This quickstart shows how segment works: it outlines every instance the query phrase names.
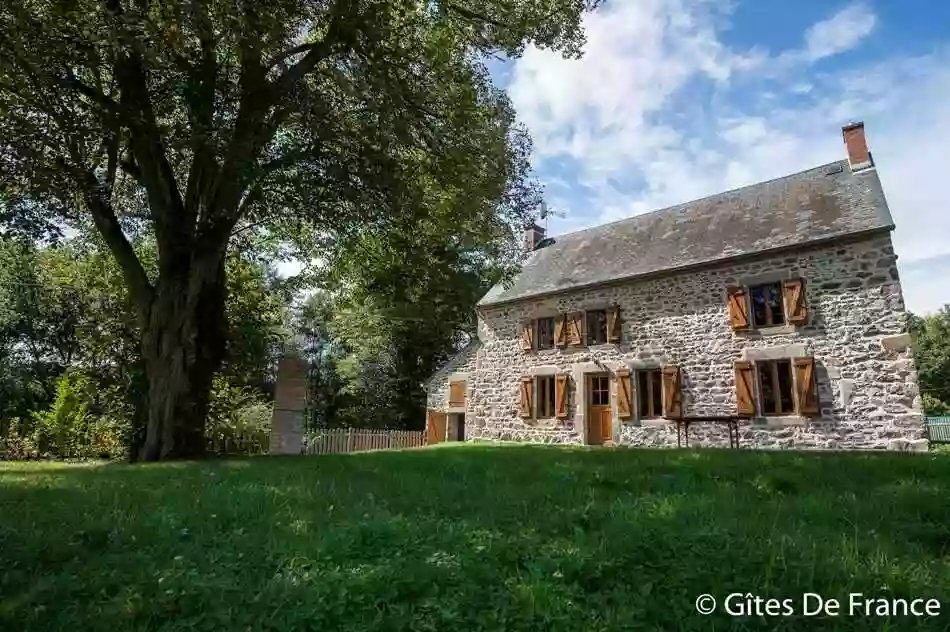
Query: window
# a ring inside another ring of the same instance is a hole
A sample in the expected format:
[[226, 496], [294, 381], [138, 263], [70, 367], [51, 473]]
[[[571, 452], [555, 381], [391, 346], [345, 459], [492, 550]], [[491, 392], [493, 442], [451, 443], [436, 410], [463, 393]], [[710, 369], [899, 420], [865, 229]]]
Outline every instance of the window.
[[536, 378], [537, 387], [536, 418], [553, 418], [555, 415], [555, 376], [541, 376]]
[[781, 282], [774, 282], [750, 287], [753, 316], [753, 325], [758, 328], [785, 324], [785, 318], [783, 300], [783, 290]]
[[591, 378], [591, 405], [610, 405], [609, 392], [609, 378], [606, 376], [598, 376]]
[[554, 347], [555, 325], [555, 319], [551, 317], [549, 318], [542, 318], [537, 320], [537, 349], [550, 349]]
[[648, 370], [637, 371], [637, 381], [638, 413], [641, 419], [653, 418], [662, 416], [662, 386], [661, 373], [660, 369], [652, 369]]
[[786, 360], [756, 362], [760, 399], [761, 415], [787, 415], [795, 412], [794, 402], [792, 393], [793, 387], [791, 362]]
[[594, 345], [605, 344], [607, 341], [607, 319], [606, 310], [595, 310], [587, 312], [587, 345]]

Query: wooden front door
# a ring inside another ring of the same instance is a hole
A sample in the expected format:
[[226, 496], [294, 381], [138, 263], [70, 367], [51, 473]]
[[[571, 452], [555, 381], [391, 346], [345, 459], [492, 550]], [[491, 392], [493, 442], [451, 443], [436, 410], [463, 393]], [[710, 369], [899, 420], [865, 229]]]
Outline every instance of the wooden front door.
[[588, 377], [587, 389], [588, 409], [588, 443], [592, 445], [600, 445], [607, 441], [612, 440], [612, 417], [610, 401], [609, 374], [596, 374]]
[[446, 440], [446, 414], [438, 411], [428, 410], [427, 431], [427, 445], [432, 445]]

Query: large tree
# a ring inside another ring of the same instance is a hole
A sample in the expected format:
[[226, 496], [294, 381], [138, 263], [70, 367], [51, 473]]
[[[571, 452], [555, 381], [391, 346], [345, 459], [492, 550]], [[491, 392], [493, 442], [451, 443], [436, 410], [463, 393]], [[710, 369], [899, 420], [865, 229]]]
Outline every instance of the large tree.
[[[596, 0], [425, 1], [321, 0], [7, 0], [0, 4], [0, 210], [7, 227], [36, 233], [59, 228], [87, 212], [121, 268], [140, 322], [147, 381], [148, 425], [140, 456], [147, 460], [200, 454], [211, 380], [225, 353], [225, 255], [231, 234], [264, 223], [294, 227], [326, 243], [392, 224], [403, 226], [432, 212], [432, 206], [417, 203], [435, 188], [448, 198], [469, 200], [458, 212], [482, 213], [486, 228], [524, 220], [538, 197], [526, 179], [525, 143], [514, 125], [514, 115], [503, 93], [493, 88], [481, 59], [490, 54], [520, 55], [527, 43], [578, 55], [582, 42], [581, 13]], [[157, 274], [149, 276], [126, 236], [130, 220], [153, 232], [158, 252]]]

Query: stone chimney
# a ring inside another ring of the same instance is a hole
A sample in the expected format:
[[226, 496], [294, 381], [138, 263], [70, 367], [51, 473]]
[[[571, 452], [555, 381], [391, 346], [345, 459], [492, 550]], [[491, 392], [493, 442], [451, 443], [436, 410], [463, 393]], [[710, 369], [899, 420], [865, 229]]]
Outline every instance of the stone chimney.
[[529, 252], [533, 251], [540, 241], [545, 238], [545, 229], [533, 222], [527, 226], [525, 230], [525, 249]]
[[869, 168], [874, 166], [873, 160], [867, 144], [863, 122], [857, 122], [844, 126], [842, 130], [844, 141], [847, 149], [850, 166], [853, 172]]

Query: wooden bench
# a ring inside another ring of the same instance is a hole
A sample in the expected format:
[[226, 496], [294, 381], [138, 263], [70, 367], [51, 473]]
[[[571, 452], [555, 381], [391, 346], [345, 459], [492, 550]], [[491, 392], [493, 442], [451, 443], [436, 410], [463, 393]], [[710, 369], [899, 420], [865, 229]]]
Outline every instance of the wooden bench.
[[691, 416], [674, 419], [677, 429], [677, 441], [678, 447], [682, 447], [685, 441], [685, 447], [689, 448], [689, 426], [696, 423], [722, 423], [728, 425], [730, 444], [730, 448], [739, 449], [739, 433], [738, 426], [741, 418], [735, 416]]
[[931, 444], [946, 444], [950, 443], [950, 417], [929, 417], [924, 419], [927, 432], [927, 437]]

